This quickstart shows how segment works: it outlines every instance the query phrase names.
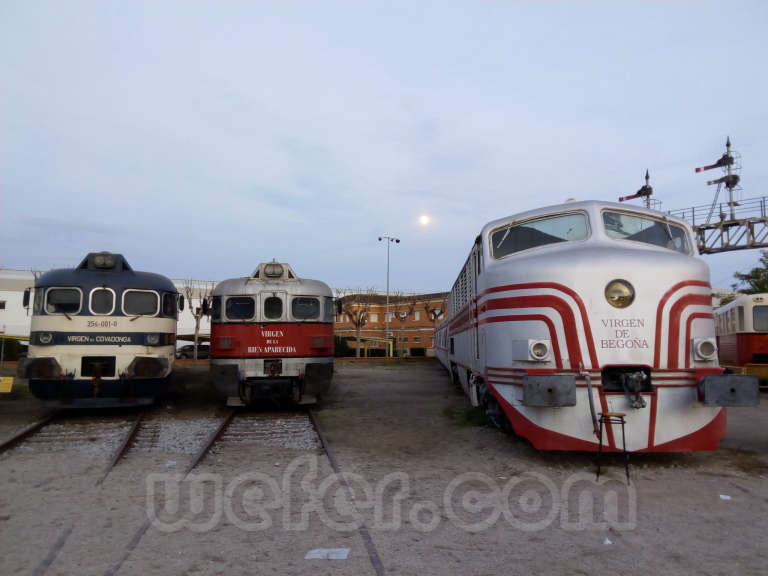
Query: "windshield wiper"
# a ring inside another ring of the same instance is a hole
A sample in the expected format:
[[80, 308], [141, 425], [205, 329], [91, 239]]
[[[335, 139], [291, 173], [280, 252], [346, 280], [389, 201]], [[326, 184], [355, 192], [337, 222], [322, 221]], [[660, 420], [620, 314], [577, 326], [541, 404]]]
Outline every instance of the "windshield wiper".
[[671, 229], [665, 217], [664, 221], [665, 229], [667, 233], [669, 240], [674, 240], [671, 230]]
[[139, 314], [130, 319], [130, 322], [132, 322], [139, 318], [140, 317], [144, 316], [148, 316], [150, 314], [141, 313], [143, 314]]
[[69, 320], [72, 321], [72, 319], [70, 315], [64, 310], [61, 310], [62, 314], [66, 316], [65, 317]]
[[508, 227], [505, 232], [503, 236], [496, 246], [496, 249], [499, 249], [509, 234], [512, 227]]

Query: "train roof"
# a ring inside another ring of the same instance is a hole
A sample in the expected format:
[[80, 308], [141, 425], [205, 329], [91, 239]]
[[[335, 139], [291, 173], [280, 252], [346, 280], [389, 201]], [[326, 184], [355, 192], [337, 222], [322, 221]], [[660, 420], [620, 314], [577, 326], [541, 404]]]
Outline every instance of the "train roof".
[[768, 293], [755, 293], [753, 294], [737, 294], [733, 300], [716, 308], [714, 312], [716, 314], [721, 314], [733, 308], [747, 304], [768, 305]]
[[149, 289], [177, 293], [177, 289], [169, 278], [159, 274], [147, 272], [134, 271], [122, 254], [115, 254], [107, 252], [87, 253], [87, 255], [76, 268], [57, 269], [51, 270], [41, 275], [35, 282], [35, 287], [76, 286], [86, 290], [100, 286], [141, 289]]
[[322, 281], [302, 278], [298, 277], [290, 266], [286, 263], [282, 263], [274, 261], [262, 263], [254, 270], [251, 276], [224, 280], [218, 283], [214, 289], [214, 295], [239, 295], [256, 294], [261, 292], [280, 291], [292, 294], [327, 296], [332, 297], [332, 291], [328, 285]]
[[564, 212], [581, 210], [587, 212], [596, 213], [605, 208], [610, 208], [619, 211], [639, 213], [655, 218], [662, 218], [690, 229], [690, 225], [686, 221], [662, 212], [635, 205], [614, 202], [593, 200], [573, 201], [539, 208], [497, 219], [486, 224], [481, 232], [484, 234], [491, 230], [503, 225], [518, 221], [526, 220], [542, 216]]

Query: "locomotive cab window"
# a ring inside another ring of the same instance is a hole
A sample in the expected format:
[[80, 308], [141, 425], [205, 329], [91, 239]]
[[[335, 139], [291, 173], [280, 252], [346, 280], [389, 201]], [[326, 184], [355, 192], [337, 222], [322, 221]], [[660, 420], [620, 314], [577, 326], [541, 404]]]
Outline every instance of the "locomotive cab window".
[[227, 298], [225, 307], [227, 319], [232, 320], [244, 320], [253, 318], [255, 311], [255, 300], [251, 297], [232, 297]]
[[211, 317], [212, 321], [221, 321], [221, 296], [213, 296], [212, 301], [212, 308]]
[[159, 310], [160, 299], [158, 293], [153, 291], [137, 290], [126, 290], [123, 294], [123, 310], [124, 314], [132, 316], [156, 316]]
[[514, 224], [500, 228], [491, 233], [491, 249], [493, 258], [498, 259], [517, 252], [550, 244], [585, 239], [588, 235], [586, 214], [581, 213], [573, 213], [569, 214], [562, 214]]
[[49, 314], [76, 314], [80, 313], [82, 296], [80, 289], [76, 288], [52, 288], [47, 290], [45, 310]]
[[318, 298], [310, 297], [297, 297], [292, 299], [291, 306], [291, 313], [294, 318], [298, 320], [314, 320], [319, 318], [320, 312], [320, 302]]
[[768, 306], [763, 305], [759, 306], [753, 306], [753, 330], [757, 332], [768, 332]]
[[110, 315], [114, 311], [115, 303], [115, 295], [114, 291], [108, 288], [98, 288], [91, 291], [90, 296], [90, 309], [92, 314], [97, 315]]
[[324, 322], [334, 322], [334, 299], [331, 297], [324, 297]]
[[637, 214], [608, 211], [603, 211], [602, 216], [606, 234], [611, 238], [645, 243], [673, 250], [688, 255], [691, 251], [687, 233], [684, 227], [662, 220], [658, 220]]
[[34, 290], [33, 310], [33, 314], [41, 314], [43, 310], [43, 304], [44, 290], [41, 288]]
[[282, 314], [283, 305], [282, 301], [279, 297], [273, 296], [269, 296], [264, 301], [264, 317], [267, 319], [277, 319], [281, 318]]
[[175, 318], [177, 314], [177, 295], [172, 293], [163, 293], [163, 315], [166, 316]]

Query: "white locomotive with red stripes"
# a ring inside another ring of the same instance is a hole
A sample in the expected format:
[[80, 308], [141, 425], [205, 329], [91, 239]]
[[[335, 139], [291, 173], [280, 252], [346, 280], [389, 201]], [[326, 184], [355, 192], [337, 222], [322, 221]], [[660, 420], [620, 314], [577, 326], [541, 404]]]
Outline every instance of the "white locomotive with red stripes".
[[[725, 374], [718, 364], [708, 268], [698, 254], [687, 223], [652, 210], [589, 200], [543, 208], [490, 222], [481, 230], [452, 289], [445, 321], [436, 329], [437, 356], [476, 406], [482, 406], [496, 424], [529, 439], [537, 449], [597, 451], [599, 414], [624, 413], [628, 451], [669, 451], [715, 449], [726, 430], [725, 406], [755, 405], [759, 399], [756, 377]], [[621, 427], [607, 425], [603, 449], [616, 449]]]
[[226, 396], [230, 405], [247, 404], [259, 399], [291, 399], [299, 404], [313, 403], [328, 390], [332, 379], [334, 346], [333, 337], [334, 303], [331, 289], [324, 282], [299, 278], [288, 264], [273, 261], [261, 264], [250, 277], [228, 279], [217, 284], [213, 293], [211, 316], [211, 339], [210, 358], [212, 382], [219, 392]]

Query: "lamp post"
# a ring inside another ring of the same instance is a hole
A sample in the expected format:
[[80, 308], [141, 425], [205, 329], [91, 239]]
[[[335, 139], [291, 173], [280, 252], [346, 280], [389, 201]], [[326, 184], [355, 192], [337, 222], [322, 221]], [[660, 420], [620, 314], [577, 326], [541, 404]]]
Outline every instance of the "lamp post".
[[390, 335], [389, 326], [389, 281], [390, 247], [391, 242], [400, 243], [400, 239], [390, 236], [384, 235], [377, 238], [380, 241], [386, 241], [387, 249], [387, 264], [386, 287], [386, 302], [385, 325], [386, 326], [385, 333], [385, 338], [387, 341], [387, 357], [390, 357], [389, 344]]

